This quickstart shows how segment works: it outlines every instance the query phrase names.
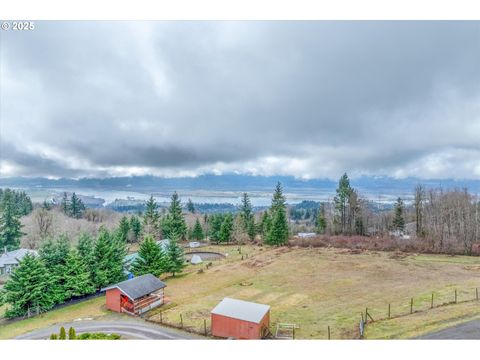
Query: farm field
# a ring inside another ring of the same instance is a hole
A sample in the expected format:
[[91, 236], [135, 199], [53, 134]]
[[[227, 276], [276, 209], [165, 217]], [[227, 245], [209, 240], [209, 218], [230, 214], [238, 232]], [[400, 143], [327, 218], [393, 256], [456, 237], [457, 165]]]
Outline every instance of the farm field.
[[[480, 286], [480, 258], [459, 256], [405, 254], [389, 252], [360, 252], [338, 249], [316, 248], [277, 248], [242, 246], [240, 255], [237, 246], [211, 246], [201, 250], [216, 251], [229, 254], [225, 259], [213, 262], [213, 266], [206, 270], [205, 263], [188, 267], [183, 275], [175, 278], [167, 278], [166, 294], [171, 303], [148, 314], [151, 320], [165, 322], [179, 327], [181, 314], [184, 327], [199, 332], [203, 331], [205, 319], [210, 326], [209, 312], [223, 297], [227, 296], [271, 305], [272, 332], [277, 322], [297, 324], [296, 338], [307, 339], [327, 339], [327, 327], [331, 326], [331, 337], [339, 339], [359, 338], [358, 326], [360, 318], [366, 307], [375, 320], [387, 317], [389, 303], [391, 306], [391, 315], [393, 319], [375, 322], [367, 327], [366, 338], [400, 338], [417, 336], [428, 331], [436, 330], [459, 321], [477, 317], [480, 309], [480, 302], [460, 303], [475, 298], [475, 288]], [[432, 291], [435, 306], [454, 301], [455, 288], [459, 304], [444, 306], [430, 310]], [[397, 317], [410, 312], [410, 300], [413, 296], [414, 315]]]

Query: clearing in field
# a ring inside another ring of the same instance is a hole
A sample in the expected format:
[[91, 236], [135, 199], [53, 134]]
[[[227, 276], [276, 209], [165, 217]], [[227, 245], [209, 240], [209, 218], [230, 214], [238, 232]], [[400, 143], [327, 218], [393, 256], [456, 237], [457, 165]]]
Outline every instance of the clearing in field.
[[[477, 316], [480, 311], [480, 302], [445, 306], [440, 309], [430, 310], [432, 292], [434, 292], [434, 306], [454, 301], [454, 293], [457, 288], [457, 302], [475, 299], [475, 287], [480, 287], [480, 259], [475, 257], [432, 255], [421, 255], [366, 251], [362, 252], [338, 249], [277, 248], [241, 246], [241, 254], [234, 246], [210, 246], [208, 250], [229, 254], [225, 259], [215, 262], [207, 269], [205, 263], [195, 266], [189, 266], [184, 274], [176, 278], [167, 278], [166, 295], [172, 303], [148, 314], [151, 320], [180, 326], [203, 333], [206, 319], [208, 328], [210, 310], [226, 296], [271, 305], [272, 330], [277, 322], [297, 324], [296, 338], [309, 339], [325, 339], [330, 325], [332, 338], [353, 339], [359, 336], [358, 326], [360, 318], [366, 307], [375, 320], [387, 317], [389, 303], [391, 306], [391, 317], [396, 319], [375, 322], [367, 327], [367, 338], [393, 338], [415, 336], [423, 332], [437, 329], [461, 318]], [[440, 321], [432, 321], [422, 329], [422, 324], [431, 312], [431, 317], [438, 316]], [[412, 315], [397, 317], [410, 312], [410, 298], [414, 298]], [[414, 313], [424, 309], [425, 313]]]

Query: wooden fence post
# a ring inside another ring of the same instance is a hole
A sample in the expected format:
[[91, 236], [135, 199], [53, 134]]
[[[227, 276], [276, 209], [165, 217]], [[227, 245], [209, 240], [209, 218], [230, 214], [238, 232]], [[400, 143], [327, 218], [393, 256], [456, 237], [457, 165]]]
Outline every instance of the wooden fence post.
[[479, 298], [478, 293], [478, 288], [476, 288], [476, 300], [480, 299]]
[[413, 312], [413, 298], [411, 298], [410, 307], [410, 314], [414, 313]]
[[368, 321], [368, 308], [366, 308], [365, 311], [365, 323], [369, 322]]
[[293, 341], [295, 338], [295, 326], [293, 326], [292, 337]]
[[391, 317], [391, 304], [389, 304], [388, 307], [388, 319], [392, 318]]
[[433, 291], [432, 293], [431, 300], [431, 309], [433, 309], [434, 295]]
[[330, 326], [328, 326], [328, 339], [329, 341], [331, 337], [330, 334]]
[[455, 289], [455, 303], [457, 303], [457, 289]]
[[183, 328], [183, 319], [182, 314], [180, 314], [181, 328]]
[[162, 316], [163, 312], [160, 312], [160, 323], [163, 323], [163, 314]]
[[206, 319], [204, 319], [204, 333], [206, 337], [207, 335], [207, 330]]

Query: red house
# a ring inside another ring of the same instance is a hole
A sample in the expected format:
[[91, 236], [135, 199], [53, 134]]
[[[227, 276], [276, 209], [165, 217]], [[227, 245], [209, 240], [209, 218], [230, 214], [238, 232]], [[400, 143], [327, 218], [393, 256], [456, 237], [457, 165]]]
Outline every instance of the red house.
[[238, 339], [262, 339], [268, 331], [270, 319], [270, 306], [266, 305], [229, 298], [224, 298], [211, 312], [211, 331], [213, 336]]
[[147, 274], [134, 278], [130, 279], [102, 289], [102, 291], [106, 291], [106, 307], [111, 310], [117, 312], [124, 312], [133, 315], [139, 315], [164, 303], [164, 290], [166, 284], [151, 274]]

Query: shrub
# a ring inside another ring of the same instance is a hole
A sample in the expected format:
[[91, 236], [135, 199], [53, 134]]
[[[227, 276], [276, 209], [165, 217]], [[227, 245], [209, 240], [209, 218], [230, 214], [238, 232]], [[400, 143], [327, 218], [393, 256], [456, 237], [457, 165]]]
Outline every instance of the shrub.
[[53, 333], [50, 335], [50, 340], [57, 340], [58, 338], [57, 334]]
[[111, 333], [113, 334], [97, 333], [83, 333], [78, 336], [77, 339], [82, 340], [117, 340], [121, 339], [121, 336], [117, 334]]
[[76, 338], [76, 333], [74, 328], [72, 327], [69, 328], [68, 336], [69, 340], [75, 340]]
[[66, 332], [64, 327], [62, 326], [60, 330], [59, 337], [60, 340], [66, 340]]

